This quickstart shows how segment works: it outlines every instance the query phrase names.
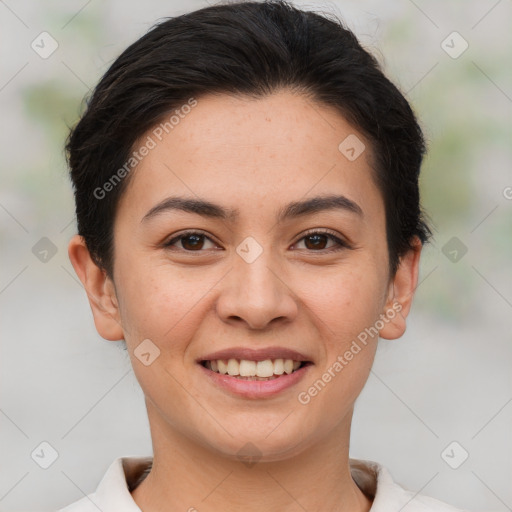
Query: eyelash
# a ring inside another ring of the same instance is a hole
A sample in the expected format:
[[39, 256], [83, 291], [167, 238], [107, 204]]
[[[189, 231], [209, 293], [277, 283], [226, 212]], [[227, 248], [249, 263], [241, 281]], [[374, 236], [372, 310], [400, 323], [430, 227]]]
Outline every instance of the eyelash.
[[[336, 243], [336, 246], [327, 249], [313, 250], [308, 250], [308, 252], [317, 253], [328, 253], [335, 252], [346, 249], [352, 249], [349, 243], [339, 238], [336, 233], [330, 230], [322, 230], [312, 229], [305, 233], [295, 244], [312, 235], [325, 235], [330, 239]], [[203, 232], [191, 230], [184, 232], [163, 244], [165, 248], [170, 248], [175, 243], [192, 235], [197, 235], [202, 236], [214, 243], [216, 243]], [[198, 252], [196, 253], [204, 252], [204, 250], [193, 251], [184, 249], [178, 249], [185, 252], [190, 253]]]

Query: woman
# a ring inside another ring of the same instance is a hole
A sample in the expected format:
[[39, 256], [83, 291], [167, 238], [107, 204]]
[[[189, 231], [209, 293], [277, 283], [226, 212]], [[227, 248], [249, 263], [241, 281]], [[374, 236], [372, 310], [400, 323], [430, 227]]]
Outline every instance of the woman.
[[69, 257], [86, 290], [99, 334], [107, 340], [124, 340], [145, 398], [153, 445], [153, 458], [120, 457], [114, 461], [95, 493], [63, 509], [67, 512], [92, 511], [257, 511], [456, 511], [451, 506], [400, 487], [379, 463], [348, 458], [353, 406], [369, 375], [379, 338], [396, 339], [403, 334], [418, 278], [419, 253], [431, 234], [421, 214], [417, 179], [425, 149], [423, 134], [407, 101], [343, 24], [283, 2], [244, 2], [210, 7], [162, 22], [128, 48], [111, 66], [96, 88], [84, 115], [69, 136], [67, 151], [75, 194], [78, 232], [69, 243]]

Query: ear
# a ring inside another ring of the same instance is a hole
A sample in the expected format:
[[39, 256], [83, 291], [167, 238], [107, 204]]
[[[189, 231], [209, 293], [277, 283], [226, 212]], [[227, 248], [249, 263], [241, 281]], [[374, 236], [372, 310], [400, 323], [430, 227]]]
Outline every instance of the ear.
[[379, 332], [380, 337], [386, 339], [396, 339], [401, 337], [404, 333], [406, 329], [406, 319], [409, 313], [416, 288], [418, 280], [420, 255], [422, 248], [422, 244], [419, 238], [415, 237], [412, 243], [412, 247], [401, 257], [398, 268], [394, 276], [389, 283], [388, 293], [384, 311], [381, 317], [385, 326]]
[[120, 319], [118, 304], [113, 281], [108, 277], [105, 270], [99, 268], [93, 260], [83, 238], [78, 235], [74, 235], [68, 246], [68, 254], [75, 271], [83, 285], [86, 291], [92, 311], [96, 328], [101, 337], [107, 340], [114, 341], [125, 339]]

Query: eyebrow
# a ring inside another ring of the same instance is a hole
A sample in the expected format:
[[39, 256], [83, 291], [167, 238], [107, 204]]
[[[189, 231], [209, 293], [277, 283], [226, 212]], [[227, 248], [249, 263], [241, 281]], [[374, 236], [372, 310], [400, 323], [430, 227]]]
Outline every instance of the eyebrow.
[[[172, 196], [165, 199], [150, 209], [142, 218], [141, 223], [146, 221], [168, 211], [181, 211], [198, 214], [204, 217], [223, 220], [233, 223], [240, 217], [240, 211], [237, 209], [226, 208], [222, 206], [206, 200], [176, 196]], [[291, 202], [280, 209], [277, 214], [277, 223], [281, 223], [290, 219], [331, 210], [340, 210], [354, 213], [363, 218], [363, 212], [360, 206], [352, 200], [342, 195], [328, 195], [326, 196], [319, 196], [300, 201]]]

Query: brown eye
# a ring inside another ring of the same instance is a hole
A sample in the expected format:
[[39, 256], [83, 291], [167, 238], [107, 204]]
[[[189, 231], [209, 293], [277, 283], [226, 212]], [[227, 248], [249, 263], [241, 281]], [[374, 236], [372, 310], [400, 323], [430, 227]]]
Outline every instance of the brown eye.
[[[330, 232], [324, 231], [312, 231], [302, 238], [298, 243], [302, 242], [304, 239], [305, 248], [311, 251], [326, 251], [331, 252], [350, 248], [349, 244]], [[328, 246], [329, 241], [333, 241], [334, 245]]]
[[215, 248], [216, 246], [207, 236], [202, 233], [198, 232], [190, 232], [186, 233], [183, 233], [163, 245], [166, 247], [173, 247], [176, 243], [181, 243], [181, 247], [179, 246], [175, 248], [180, 249], [190, 252], [201, 252], [201, 250], [206, 249], [213, 248], [211, 247], [205, 247], [205, 241], [209, 241]]
[[204, 244], [204, 235], [188, 235], [181, 238], [181, 242], [184, 249], [189, 250], [201, 249]]
[[306, 241], [306, 247], [309, 249], [325, 249], [325, 247], [328, 242], [328, 236], [321, 234], [316, 234], [312, 235], [309, 235], [303, 239]]

